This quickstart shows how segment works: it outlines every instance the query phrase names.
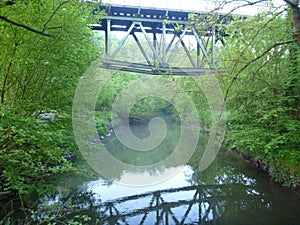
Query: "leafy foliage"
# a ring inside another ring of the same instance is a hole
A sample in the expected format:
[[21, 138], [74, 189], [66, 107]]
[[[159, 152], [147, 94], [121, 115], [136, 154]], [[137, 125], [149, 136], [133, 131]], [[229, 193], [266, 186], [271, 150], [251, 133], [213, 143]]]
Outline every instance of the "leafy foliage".
[[[0, 5], [0, 50], [0, 147], [0, 191], [7, 190], [17, 191], [21, 193], [34, 189], [41, 189], [41, 182], [45, 177], [71, 170], [73, 165], [66, 158], [77, 153], [72, 131], [71, 120], [71, 107], [76, 85], [80, 77], [89, 65], [97, 56], [100, 49], [97, 45], [97, 39], [87, 25], [99, 19], [99, 15], [92, 15], [95, 4], [83, 3], [75, 0], [67, 1], [58, 1], [43, 0], [39, 1], [16, 1], [12, 4]], [[51, 35], [49, 36], [41, 35], [31, 30], [36, 30]], [[25, 25], [31, 29], [25, 29], [20, 24]], [[47, 119], [47, 114], [52, 116]], [[4, 17], [10, 19], [5, 21]]]
[[66, 127], [67, 122], [71, 118], [67, 115], [57, 115], [55, 122], [46, 120], [39, 119], [32, 117], [24, 117], [20, 115], [12, 113], [6, 110], [2, 110], [2, 114], [0, 120], [1, 124], [0, 131], [0, 160], [1, 164], [0, 168], [1, 174], [1, 189], [5, 190], [17, 190], [21, 193], [26, 192], [29, 190], [37, 190], [36, 181], [51, 175], [68, 171], [72, 168], [71, 162], [68, 161], [63, 157], [66, 152], [71, 152], [75, 147], [73, 138], [69, 128]]
[[[206, 97], [194, 79], [190, 77], [176, 77], [169, 75], [162, 77], [157, 77], [154, 79], [160, 79], [159, 83], [164, 83], [166, 90], [172, 90], [173, 101], [177, 103], [178, 110], [169, 102], [162, 98], [149, 96], [140, 100], [135, 104], [133, 106], [130, 112], [130, 118], [137, 120], [142, 120], [165, 114], [171, 115], [175, 118], [178, 118], [178, 114], [177, 110], [184, 111], [190, 109], [186, 100], [186, 94], [190, 97], [196, 107], [201, 124], [208, 127], [211, 123], [210, 110]], [[111, 110], [116, 97], [120, 92], [125, 87], [135, 80], [142, 79], [144, 75], [140, 75], [119, 71], [114, 74], [110, 80], [106, 83], [99, 96], [96, 105], [96, 124], [98, 132], [103, 136], [111, 124], [106, 122], [111, 120]], [[123, 118], [126, 118], [126, 112], [124, 112], [125, 106], [129, 100], [134, 99], [136, 94], [132, 91], [128, 96], [123, 96], [124, 100], [121, 105], [116, 105], [114, 110], [117, 114], [117, 118], [113, 118], [122, 123]], [[167, 88], [169, 80], [182, 88], [182, 92], [173, 91], [171, 87]], [[153, 92], [155, 93], [155, 88], [153, 88]], [[165, 94], [169, 96], [169, 93]], [[190, 112], [186, 112], [187, 115]]]
[[264, 164], [268, 165], [268, 171], [275, 179], [289, 186], [298, 186], [300, 174], [299, 130], [300, 126], [299, 115], [299, 94], [300, 50], [294, 42], [289, 18], [281, 17], [282, 12], [275, 12], [272, 16], [262, 15], [235, 22], [228, 28], [228, 32], [232, 32], [234, 38], [227, 38], [227, 48], [224, 53], [223, 68], [228, 72], [221, 77], [224, 87], [227, 102], [228, 116], [227, 143], [240, 149], [253, 157], [259, 157]]
[[58, 2], [48, 1], [26, 1], [2, 8], [0, 13], [15, 21], [22, 20], [22, 22], [52, 33], [53, 38], [41, 36], [18, 27], [13, 26], [9, 23], [0, 21], [1, 43], [0, 72], [2, 75], [0, 81], [0, 100], [2, 104], [9, 104], [19, 111], [21, 110], [27, 113], [31, 113], [38, 110], [42, 110], [60, 107], [63, 108], [66, 103], [70, 103], [71, 98], [65, 98], [71, 95], [79, 75], [83, 73], [86, 67], [86, 63], [94, 59], [98, 49], [91, 41], [92, 37], [92, 32], [86, 25], [91, 20], [89, 17], [92, 7], [75, 1]]

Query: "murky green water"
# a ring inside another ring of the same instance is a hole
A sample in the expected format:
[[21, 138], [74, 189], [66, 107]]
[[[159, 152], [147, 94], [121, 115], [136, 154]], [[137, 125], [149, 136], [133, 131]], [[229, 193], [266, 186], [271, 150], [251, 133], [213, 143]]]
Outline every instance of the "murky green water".
[[[123, 171], [110, 180], [101, 178], [90, 180], [84, 180], [81, 176], [65, 177], [57, 180], [53, 183], [57, 185], [55, 193], [42, 196], [38, 201], [37, 208], [39, 213], [51, 208], [52, 215], [57, 215], [58, 221], [67, 221], [79, 215], [88, 215], [91, 219], [83, 224], [200, 224], [288, 224], [295, 225], [300, 223], [300, 197], [294, 192], [270, 181], [268, 177], [243, 161], [237, 155], [220, 153], [211, 166], [203, 172], [197, 171], [197, 163], [206, 143], [206, 138], [204, 134], [200, 139], [197, 150], [199, 154], [194, 155], [191, 161], [183, 165], [178, 165], [174, 167], [170, 165], [161, 165], [151, 169], [147, 167], [129, 171]], [[132, 165], [147, 166], [166, 158], [176, 144], [180, 133], [180, 128], [173, 122], [169, 122], [167, 138], [155, 151], [141, 153], [131, 150], [123, 146], [113, 134], [105, 140], [108, 151], [119, 160]], [[135, 124], [130, 127], [134, 133], [141, 138], [150, 135], [146, 124]], [[123, 185], [129, 183], [133, 180], [137, 186]], [[42, 218], [44, 213], [36, 215], [36, 220]], [[141, 186], [146, 182], [148, 186]], [[76, 205], [76, 210], [71, 207]]]

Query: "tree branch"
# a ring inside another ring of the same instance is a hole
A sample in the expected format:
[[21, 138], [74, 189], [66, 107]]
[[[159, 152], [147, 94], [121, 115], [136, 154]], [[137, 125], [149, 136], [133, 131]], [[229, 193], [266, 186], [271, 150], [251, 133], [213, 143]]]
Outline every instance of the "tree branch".
[[43, 26], [43, 28], [42, 32], [44, 32], [46, 29], [46, 27], [51, 20], [61, 7], [66, 4], [70, 2], [69, 1], [65, 1], [65, 2], [60, 3], [58, 7], [56, 8], [48, 19]]
[[[266, 0], [259, 0], [255, 1], [245, 1], [245, 4], [240, 5], [235, 7], [226, 14], [229, 15], [235, 11], [239, 9], [247, 6], [251, 6], [264, 2], [268, 1]], [[234, 1], [235, 0], [231, 1], [234, 2]]]
[[0, 20], [2, 20], [9, 23], [19, 27], [21, 27], [25, 29], [40, 35], [48, 37], [54, 37], [53, 35], [45, 33], [42, 31], [37, 30], [24, 24], [18, 23], [7, 18], [8, 17], [2, 16], [0, 14]]
[[294, 43], [294, 41], [292, 40], [288, 41], [287, 41], [276, 43], [263, 52], [262, 54], [246, 63], [237, 73], [233, 78], [230, 83], [225, 93], [224, 100], [226, 102], [229, 92], [229, 91], [233, 84], [241, 73], [242, 72], [249, 66], [256, 61], [263, 57], [270, 51], [274, 48], [282, 45]]
[[[283, 13], [285, 10], [285, 9], [283, 10], [278, 12], [271, 18], [258, 29], [258, 30], [252, 37], [252, 38], [240, 53], [240, 57], [242, 57], [247, 49], [248, 49], [258, 36], [263, 30], [263, 29], [267, 27], [268, 25], [269, 24], [276, 19], [276, 17]], [[236, 63], [234, 64], [231, 71], [234, 71], [236, 68], [238, 64], [238, 62], [234, 62]]]
[[287, 0], [282, 0], [293, 7], [297, 7], [299, 6], [295, 3], [291, 1]]
[[1, 4], [8, 5], [14, 5], [16, 3], [13, 1], [7, 0], [9, 1], [7, 1]]
[[[252, 6], [263, 2], [267, 2], [269, 0], [255, 0], [257, 1], [249, 0], [238, 1], [241, 2], [242, 2], [241, 4], [234, 7], [227, 13], [224, 15], [225, 17], [230, 15], [235, 11], [241, 8], [248, 6]], [[218, 5], [211, 11], [208, 13], [217, 12], [222, 9], [227, 5], [232, 3], [236, 3], [237, 1], [235, 0], [228, 0], [230, 1], [224, 0], [226, 1], [221, 1], [219, 5]]]

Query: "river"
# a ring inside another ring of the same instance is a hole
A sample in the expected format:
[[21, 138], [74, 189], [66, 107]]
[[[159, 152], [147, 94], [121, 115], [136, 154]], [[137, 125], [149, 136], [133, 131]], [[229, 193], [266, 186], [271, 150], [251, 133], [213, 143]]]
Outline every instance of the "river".
[[[37, 223], [45, 217], [45, 210], [50, 217], [56, 218], [57, 225], [67, 221], [81, 219], [84, 224], [201, 224], [267, 224], [289, 224], [293, 225], [300, 224], [299, 210], [300, 206], [299, 196], [291, 190], [271, 181], [265, 173], [257, 171], [252, 165], [247, 163], [234, 153], [228, 153], [220, 152], [212, 164], [203, 172], [199, 172], [197, 168], [198, 156], [194, 155], [190, 161], [185, 164], [174, 166], [170, 165], [166, 166], [161, 165], [152, 169], [148, 168], [122, 171], [109, 180], [102, 177], [89, 178], [76, 175], [57, 178], [51, 181], [56, 190], [40, 196], [38, 200], [28, 199], [29, 203], [35, 204], [37, 211], [33, 219]], [[104, 143], [107, 149], [114, 157], [123, 162], [134, 165], [145, 166], [158, 162], [166, 157], [177, 142], [171, 140], [176, 140], [181, 132], [179, 126], [169, 121], [167, 138], [156, 150], [146, 153], [132, 151], [121, 144], [113, 133], [104, 139]], [[130, 125], [133, 133], [141, 138], [149, 136], [148, 123], [135, 123]], [[203, 133], [197, 146], [197, 151], [201, 152], [205, 147], [207, 136]], [[134, 185], [129, 185], [133, 181]]]

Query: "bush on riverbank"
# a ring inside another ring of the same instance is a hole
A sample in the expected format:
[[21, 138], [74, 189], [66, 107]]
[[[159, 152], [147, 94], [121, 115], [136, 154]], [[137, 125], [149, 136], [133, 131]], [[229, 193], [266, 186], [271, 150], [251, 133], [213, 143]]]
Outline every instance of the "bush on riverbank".
[[0, 117], [1, 124], [0, 131], [0, 168], [1, 176], [0, 185], [1, 191], [17, 191], [23, 193], [32, 190], [37, 190], [42, 191], [40, 183], [36, 182], [54, 174], [62, 173], [72, 170], [72, 163], [65, 157], [76, 149], [71, 128], [67, 126], [71, 123], [69, 115], [63, 115], [55, 114], [55, 121], [38, 117], [25, 117], [21, 115], [9, 112], [8, 110], [2, 109], [2, 113]]

